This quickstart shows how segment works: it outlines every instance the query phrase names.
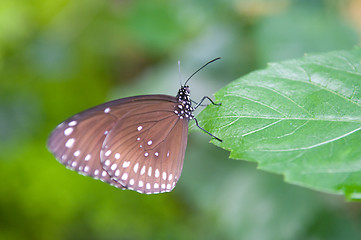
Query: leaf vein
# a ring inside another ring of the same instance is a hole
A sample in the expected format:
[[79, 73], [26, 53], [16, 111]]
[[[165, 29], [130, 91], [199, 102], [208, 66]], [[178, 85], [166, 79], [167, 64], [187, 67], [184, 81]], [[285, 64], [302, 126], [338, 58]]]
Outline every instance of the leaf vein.
[[281, 149], [259, 149], [249, 150], [255, 152], [257, 151], [266, 152], [286, 152], [303, 150], [307, 150], [321, 146], [338, 140], [343, 138], [351, 134], [360, 130], [361, 128], [361, 127], [358, 128], [353, 130], [337, 137], [321, 142], [316, 144], [304, 147], [297, 148]]

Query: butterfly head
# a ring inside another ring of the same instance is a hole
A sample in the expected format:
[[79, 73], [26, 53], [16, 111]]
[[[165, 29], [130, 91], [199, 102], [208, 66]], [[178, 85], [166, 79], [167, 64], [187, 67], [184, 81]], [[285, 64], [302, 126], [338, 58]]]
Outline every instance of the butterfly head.
[[190, 90], [189, 86], [188, 86], [185, 85], [181, 87], [178, 92], [176, 98], [177, 96], [178, 101], [186, 101], [190, 102], [191, 101], [190, 98]]

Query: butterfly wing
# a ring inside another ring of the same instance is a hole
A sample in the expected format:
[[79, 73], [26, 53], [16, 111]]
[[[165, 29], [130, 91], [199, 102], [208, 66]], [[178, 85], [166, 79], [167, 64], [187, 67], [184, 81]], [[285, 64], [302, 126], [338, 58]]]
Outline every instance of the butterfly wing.
[[188, 120], [179, 118], [174, 112], [174, 108], [177, 103], [164, 102], [160, 102], [155, 104], [144, 104], [142, 108], [133, 110], [115, 124], [106, 138], [103, 145], [101, 153], [101, 162], [104, 168], [112, 178], [120, 183], [127, 188], [135, 190], [141, 193], [145, 193], [150, 194], [171, 191], [175, 186], [181, 174], [187, 141], [188, 127]]
[[[120, 128], [125, 132], [120, 132], [122, 136], [127, 135], [128, 129], [124, 128], [128, 120], [133, 120], [135, 114], [140, 114], [144, 118], [149, 120], [152, 116], [154, 121], [166, 121], [162, 115], [165, 113], [171, 116], [172, 107], [178, 101], [175, 97], [164, 95], [146, 95], [120, 99], [99, 105], [99, 106], [86, 110], [70, 118], [59, 125], [51, 134], [48, 141], [48, 148], [54, 154], [58, 161], [65, 165], [69, 168], [78, 172], [109, 183], [120, 188], [127, 188], [128, 184], [115, 176], [116, 171], [112, 171], [113, 164], [107, 167], [105, 156], [108, 150], [104, 151], [108, 145], [115, 147], [111, 139], [118, 138], [113, 134], [118, 133]], [[185, 144], [182, 145], [182, 153], [178, 153], [181, 159], [176, 158], [181, 170], [187, 141], [185, 138]], [[134, 146], [128, 143], [121, 145], [120, 150], [131, 153], [133, 151], [128, 148]], [[183, 133], [187, 139], [188, 124], [184, 127], [183, 125], [177, 124], [176, 130], [181, 127], [187, 129]], [[168, 141], [173, 142], [173, 138], [168, 138]], [[127, 155], [129, 160], [131, 155]], [[119, 155], [114, 155], [114, 158]], [[114, 152], [118, 151], [114, 149]]]

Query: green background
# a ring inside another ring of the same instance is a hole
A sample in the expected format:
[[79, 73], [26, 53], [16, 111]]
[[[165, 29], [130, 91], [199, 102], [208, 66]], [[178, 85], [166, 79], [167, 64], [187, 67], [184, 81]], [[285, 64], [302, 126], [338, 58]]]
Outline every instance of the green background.
[[313, 239], [361, 239], [361, 208], [359, 203], [345, 203], [342, 196], [324, 194], [284, 183], [281, 176], [256, 170], [256, 164], [228, 159], [228, 153], [208, 143], [211, 138], [199, 131], [191, 131], [182, 176], [172, 193], [147, 196], [131, 191], [123, 191], [66, 169], [47, 151], [45, 144], [50, 131], [64, 119], [80, 111], [105, 101], [133, 95], [161, 93], [175, 95], [179, 87], [179, 77], [177, 61], [181, 60], [181, 75], [183, 80], [208, 60], [220, 56], [222, 60], [210, 65], [191, 80], [192, 98], [196, 101], [205, 95], [211, 95], [226, 84], [246, 73], [265, 67], [267, 63], [300, 57], [304, 54], [351, 48], [360, 43], [361, 29], [361, 1], [313, 0], [281, 0], [179, 1], [55, 0], [1, 0], [0, 5], [0, 239]]

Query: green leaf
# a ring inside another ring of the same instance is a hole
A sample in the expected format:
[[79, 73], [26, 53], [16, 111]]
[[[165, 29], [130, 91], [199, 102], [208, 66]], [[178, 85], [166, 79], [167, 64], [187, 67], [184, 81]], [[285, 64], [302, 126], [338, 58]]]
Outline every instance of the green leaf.
[[260, 169], [284, 175], [285, 181], [295, 184], [329, 193], [344, 194], [349, 199], [361, 199], [361, 48], [356, 48], [351, 51], [340, 51], [307, 56], [300, 59], [271, 64], [267, 69], [253, 72], [231, 83], [216, 93], [216, 102], [222, 102], [221, 106], [209, 106], [197, 116], [201, 124], [206, 129], [223, 140], [222, 144], [214, 139], [213, 143], [231, 152], [231, 158], [257, 162]]

